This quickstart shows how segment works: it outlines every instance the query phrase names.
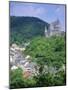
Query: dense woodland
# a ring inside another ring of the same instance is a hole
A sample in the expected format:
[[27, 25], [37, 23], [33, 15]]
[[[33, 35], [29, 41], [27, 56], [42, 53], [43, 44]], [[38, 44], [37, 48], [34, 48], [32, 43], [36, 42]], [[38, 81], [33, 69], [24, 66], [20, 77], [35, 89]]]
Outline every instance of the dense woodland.
[[26, 80], [23, 76], [21, 68], [11, 71], [10, 72], [10, 88], [18, 88], [35, 87], [42, 87], [55, 86], [66, 85], [66, 72], [65, 68], [66, 62], [65, 43], [65, 36], [54, 36], [46, 38], [44, 35], [44, 33], [45, 23], [47, 26], [46, 25], [47, 29], [49, 24], [37, 19], [38, 18], [31, 18], [31, 19], [27, 17], [28, 18], [23, 17], [25, 18], [20, 17], [20, 19], [16, 17], [11, 17], [11, 23], [10, 28], [11, 26], [10, 36], [11, 34], [10, 40], [11, 38], [10, 42], [11, 44], [13, 43], [17, 43], [18, 45], [22, 44], [21, 45], [25, 42], [28, 42], [29, 40], [30, 44], [26, 47], [26, 49], [24, 53], [26, 55], [30, 55], [31, 57], [32, 62], [38, 63], [37, 64], [37, 65], [39, 68], [39, 74], [36, 76], [30, 77], [32, 78], [26, 78]]
[[10, 44], [14, 43], [21, 44], [25, 42], [29, 41], [33, 38], [37, 36], [44, 36], [45, 25], [47, 29], [49, 25], [49, 24], [35, 17], [10, 17]]

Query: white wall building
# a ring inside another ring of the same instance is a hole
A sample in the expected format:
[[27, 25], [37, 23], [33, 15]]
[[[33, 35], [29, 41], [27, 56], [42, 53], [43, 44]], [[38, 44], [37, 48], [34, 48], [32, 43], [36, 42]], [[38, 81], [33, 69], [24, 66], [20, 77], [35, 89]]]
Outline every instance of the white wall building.
[[57, 18], [57, 20], [51, 23], [48, 29], [47, 30], [45, 26], [45, 36], [47, 37], [51, 36], [56, 35], [56, 36], [61, 35], [62, 31], [61, 30], [61, 24], [59, 20]]

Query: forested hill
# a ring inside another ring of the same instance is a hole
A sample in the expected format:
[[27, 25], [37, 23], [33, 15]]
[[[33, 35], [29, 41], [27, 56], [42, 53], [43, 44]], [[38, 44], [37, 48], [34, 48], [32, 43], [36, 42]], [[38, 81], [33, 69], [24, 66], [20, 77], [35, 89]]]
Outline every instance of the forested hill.
[[10, 19], [10, 42], [13, 43], [15, 42], [16, 43], [20, 44], [26, 41], [30, 40], [35, 37], [38, 36], [44, 36], [45, 27], [48, 28], [49, 24], [46, 22], [45, 22], [42, 20], [38, 18], [34, 17], [19, 17], [11, 16]]

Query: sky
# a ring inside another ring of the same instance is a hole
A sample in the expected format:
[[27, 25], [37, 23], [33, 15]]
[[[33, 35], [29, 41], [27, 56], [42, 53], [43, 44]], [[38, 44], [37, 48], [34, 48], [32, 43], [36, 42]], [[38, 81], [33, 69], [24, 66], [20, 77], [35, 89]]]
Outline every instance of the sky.
[[60, 5], [56, 4], [48, 4], [44, 3], [46, 4], [38, 3], [29, 3], [25, 2], [27, 3], [23, 2], [10, 2], [10, 16], [26, 16], [37, 17], [49, 23], [50, 23], [58, 19], [60, 20], [61, 25], [65, 32], [65, 5], [61, 4], [62, 5], [58, 4]]

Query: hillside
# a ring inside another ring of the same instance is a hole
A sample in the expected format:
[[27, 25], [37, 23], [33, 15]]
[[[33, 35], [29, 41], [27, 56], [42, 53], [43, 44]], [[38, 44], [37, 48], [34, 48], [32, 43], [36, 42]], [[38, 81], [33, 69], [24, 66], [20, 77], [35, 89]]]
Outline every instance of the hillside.
[[44, 35], [45, 25], [47, 29], [49, 25], [47, 22], [45, 22], [42, 20], [38, 18], [34, 17], [19, 17], [11, 16], [10, 19], [10, 42], [13, 43], [22, 44], [24, 42], [28, 41], [37, 36], [44, 36]]
[[[66, 71], [65, 69], [66, 63], [65, 46], [65, 38], [62, 36], [57, 36], [59, 37], [53, 36], [55, 37], [44, 38], [46, 37], [35, 37], [25, 49], [25, 50], [21, 52], [22, 49], [17, 45], [15, 43], [15, 48], [13, 44], [11, 48], [10, 48], [12, 52], [11, 54], [13, 59], [13, 66], [11, 62], [10, 80], [10, 88], [12, 89], [21, 88], [36, 87], [40, 87], [57, 86], [61, 86], [66, 85]], [[14, 54], [14, 58], [13, 56]], [[15, 59], [15, 63], [14, 61]]]

